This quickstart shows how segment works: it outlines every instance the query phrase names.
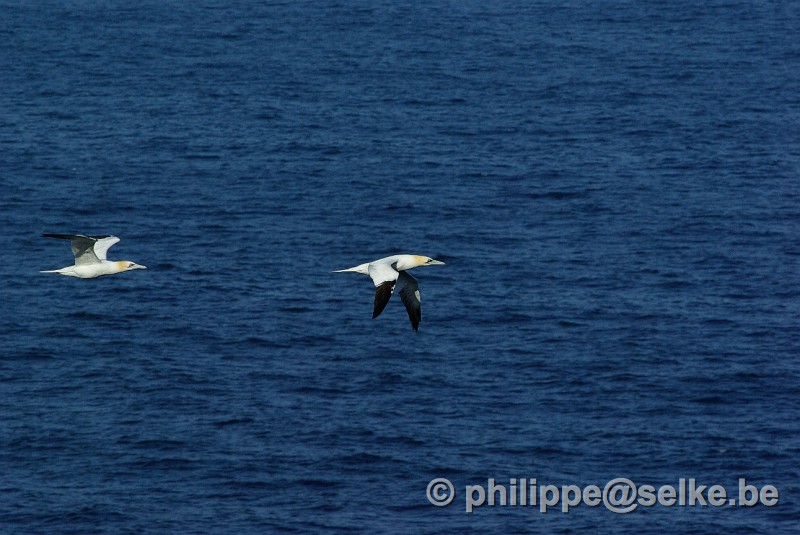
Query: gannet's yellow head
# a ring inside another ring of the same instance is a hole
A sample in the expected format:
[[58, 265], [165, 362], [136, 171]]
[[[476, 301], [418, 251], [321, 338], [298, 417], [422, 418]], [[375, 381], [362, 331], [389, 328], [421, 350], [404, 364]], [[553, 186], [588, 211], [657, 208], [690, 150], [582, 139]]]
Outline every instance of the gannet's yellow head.
[[431, 258], [426, 256], [415, 255], [414, 258], [416, 262], [416, 266], [415, 267], [431, 265], [445, 265], [445, 263]]
[[120, 272], [138, 269], [147, 269], [145, 266], [137, 264], [131, 261], [124, 260], [122, 261], [116, 261], [115, 263]]

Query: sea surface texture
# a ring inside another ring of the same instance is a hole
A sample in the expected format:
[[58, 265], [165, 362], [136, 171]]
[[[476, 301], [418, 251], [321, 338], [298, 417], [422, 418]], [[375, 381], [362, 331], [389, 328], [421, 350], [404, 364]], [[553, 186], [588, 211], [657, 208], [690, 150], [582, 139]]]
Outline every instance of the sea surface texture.
[[[223, 2], [69, 0], [0, 4], [0, 533], [208, 533], [798, 533], [800, 516], [800, 3], [774, 1], [639, 1]], [[545, 485], [599, 486], [622, 476], [640, 485], [722, 485], [735, 499], [740, 478], [779, 489], [780, 503], [771, 507], [653, 505], [619, 515], [602, 506], [502, 506], [500, 493], [467, 515], [468, 485], [506, 485], [524, 478]], [[373, 283], [361, 274], [331, 272], [397, 253], [422, 254], [447, 263], [415, 270], [422, 292], [422, 324], [415, 334], [397, 295], [373, 321]], [[88, 281], [38, 272], [72, 264], [68, 242], [40, 237], [43, 232], [120, 236], [108, 257], [135, 261], [148, 269]], [[425, 491], [435, 477], [451, 480], [457, 496], [447, 507], [432, 506]]]

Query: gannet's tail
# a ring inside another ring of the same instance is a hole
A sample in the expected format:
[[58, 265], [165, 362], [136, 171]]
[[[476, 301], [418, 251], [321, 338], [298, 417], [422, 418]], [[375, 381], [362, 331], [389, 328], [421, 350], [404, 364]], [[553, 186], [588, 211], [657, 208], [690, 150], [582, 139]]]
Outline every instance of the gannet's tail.
[[64, 268], [53, 270], [41, 270], [40, 273], [55, 273], [64, 275], [68, 273], [69, 267], [65, 268]]
[[332, 272], [354, 272], [362, 274], [369, 275], [369, 271], [368, 269], [370, 263], [365, 263], [360, 265], [350, 268], [339, 270], [335, 270]]

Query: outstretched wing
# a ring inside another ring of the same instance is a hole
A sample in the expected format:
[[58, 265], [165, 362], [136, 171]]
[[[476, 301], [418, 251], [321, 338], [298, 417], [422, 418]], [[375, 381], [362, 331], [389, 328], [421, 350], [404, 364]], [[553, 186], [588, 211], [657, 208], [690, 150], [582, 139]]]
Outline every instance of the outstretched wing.
[[373, 314], [373, 319], [379, 316], [385, 308], [389, 301], [393, 292], [399, 273], [388, 263], [381, 263], [377, 264], [373, 263], [369, 265], [368, 272], [376, 287]]
[[398, 292], [406, 309], [413, 328], [417, 332], [421, 319], [421, 308], [420, 304], [421, 300], [418, 281], [406, 271], [399, 272], [397, 284]]
[[96, 241], [93, 248], [94, 253], [99, 260], [106, 260], [107, 250], [112, 246], [120, 241], [119, 237], [111, 236], [107, 236], [103, 237], [95, 237]]
[[380, 315], [387, 305], [391, 297], [395, 285], [395, 281], [386, 281], [376, 287], [375, 298], [374, 300], [373, 319]]
[[60, 239], [70, 240], [72, 252], [75, 258], [75, 264], [80, 265], [93, 264], [105, 259], [108, 248], [120, 240], [113, 236], [87, 236], [81, 235], [51, 234], [45, 233], [41, 236]]

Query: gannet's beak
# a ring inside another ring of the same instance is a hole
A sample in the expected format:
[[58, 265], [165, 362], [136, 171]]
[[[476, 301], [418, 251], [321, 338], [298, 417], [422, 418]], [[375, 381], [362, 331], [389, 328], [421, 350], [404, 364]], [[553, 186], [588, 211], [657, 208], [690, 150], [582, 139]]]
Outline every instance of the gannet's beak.
[[147, 267], [142, 265], [136, 264], [135, 263], [129, 268], [132, 269], [147, 269]]
[[428, 263], [428, 265], [446, 265], [445, 263], [440, 261], [431, 259]]

